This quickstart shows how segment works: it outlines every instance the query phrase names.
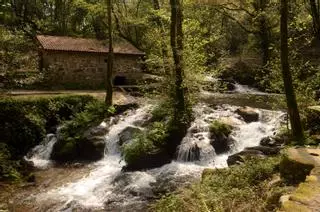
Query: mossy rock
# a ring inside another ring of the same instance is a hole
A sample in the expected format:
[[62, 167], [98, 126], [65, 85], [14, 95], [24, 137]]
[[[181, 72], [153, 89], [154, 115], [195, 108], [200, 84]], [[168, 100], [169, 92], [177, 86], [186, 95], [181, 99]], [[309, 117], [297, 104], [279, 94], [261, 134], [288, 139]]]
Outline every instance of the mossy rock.
[[282, 178], [289, 184], [297, 184], [301, 182], [305, 181], [307, 175], [309, 175], [311, 171], [315, 166], [319, 166], [320, 162], [319, 154], [317, 153], [320, 153], [320, 149], [295, 148], [291, 148], [286, 151], [286, 152], [283, 157], [280, 164], [280, 173]]
[[229, 135], [231, 134], [233, 127], [229, 125], [216, 120], [214, 121], [213, 121], [209, 127], [211, 142], [212, 145], [215, 150], [216, 154], [220, 154], [226, 152], [230, 150], [230, 147], [234, 141]]
[[320, 185], [319, 181], [318, 176], [314, 175], [311, 175], [306, 177], [306, 182], [300, 184], [296, 191], [292, 194], [290, 196], [288, 201], [283, 202], [281, 209], [281, 211], [289, 211], [287, 212], [296, 211], [316, 211], [319, 209], [320, 205], [318, 201], [318, 197], [320, 196]]
[[209, 129], [210, 133], [215, 136], [219, 136], [223, 134], [223, 135], [228, 136], [231, 134], [233, 128], [232, 126], [222, 122], [216, 120], [214, 121], [210, 124]]

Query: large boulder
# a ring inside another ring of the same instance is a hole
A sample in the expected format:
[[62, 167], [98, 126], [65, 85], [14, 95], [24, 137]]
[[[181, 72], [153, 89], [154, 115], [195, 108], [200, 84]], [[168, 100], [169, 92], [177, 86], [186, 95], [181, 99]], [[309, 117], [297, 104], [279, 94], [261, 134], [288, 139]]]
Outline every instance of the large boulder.
[[129, 126], [123, 130], [119, 135], [119, 146], [123, 146], [121, 145], [126, 144], [130, 142], [133, 138], [135, 134], [140, 133], [143, 131], [140, 128], [132, 126]]
[[256, 146], [254, 147], [248, 147], [244, 149], [247, 150], [256, 150], [261, 152], [265, 155], [276, 155], [280, 153], [281, 148], [280, 147], [276, 147], [260, 146]]
[[240, 108], [236, 110], [236, 113], [240, 115], [244, 120], [245, 121], [248, 123], [253, 122], [255, 122], [259, 120], [259, 113], [256, 109], [249, 107], [242, 107], [244, 108]]
[[109, 130], [109, 124], [105, 122], [96, 127], [92, 127], [85, 131], [81, 137], [77, 142], [70, 140], [70, 138], [66, 138], [61, 134], [59, 132], [57, 138], [58, 140], [53, 147], [53, 150], [51, 154], [51, 159], [61, 162], [74, 161], [95, 161], [103, 158], [106, 143], [105, 142], [105, 136]]
[[267, 157], [262, 153], [264, 152], [257, 150], [244, 150], [240, 152], [229, 156], [227, 160], [227, 162], [228, 166], [237, 165], [238, 165], [245, 162], [246, 159], [253, 158], [263, 158]]
[[272, 147], [280, 147], [284, 145], [286, 140], [285, 138], [279, 136], [273, 137], [267, 136], [269, 137], [265, 137], [261, 139], [260, 144], [261, 146]]
[[226, 152], [230, 150], [230, 148], [234, 142], [234, 140], [230, 135], [232, 131], [233, 127], [217, 120], [212, 122], [209, 128], [210, 132], [210, 142], [213, 147], [214, 147], [216, 154], [220, 154]]
[[302, 148], [291, 148], [287, 149], [281, 161], [280, 166], [280, 172], [281, 178], [285, 180], [287, 183], [292, 184], [297, 184], [304, 181], [314, 167], [319, 167], [320, 165], [320, 149]]
[[132, 171], [148, 169], [159, 167], [170, 162], [171, 160], [170, 156], [169, 155], [165, 150], [161, 149], [150, 152], [148, 152], [140, 157], [139, 158], [139, 159], [132, 162], [124, 167], [123, 166], [123, 171]]

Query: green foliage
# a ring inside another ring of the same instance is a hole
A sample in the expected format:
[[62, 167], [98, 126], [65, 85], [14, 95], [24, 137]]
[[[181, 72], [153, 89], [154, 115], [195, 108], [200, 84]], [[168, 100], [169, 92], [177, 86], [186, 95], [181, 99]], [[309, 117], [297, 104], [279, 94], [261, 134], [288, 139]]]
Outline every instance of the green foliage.
[[0, 131], [1, 135], [0, 139], [0, 143], [3, 147], [0, 152], [1, 156], [1, 169], [0, 178], [19, 178], [19, 161], [31, 148], [40, 143], [48, 132], [52, 132], [52, 129], [64, 121], [70, 119], [78, 113], [88, 107], [91, 111], [96, 109], [86, 105], [99, 101], [90, 96], [59, 96], [61, 97], [37, 98], [31, 99], [7, 98], [0, 99]]
[[270, 158], [266, 159], [253, 159], [240, 166], [235, 166], [228, 169], [222, 169], [216, 170], [211, 174], [204, 176], [201, 183], [197, 183], [188, 188], [185, 188], [176, 193], [165, 196], [154, 205], [152, 209], [155, 211], [159, 211], [163, 212], [168, 211], [219, 211], [270, 211], [275, 210], [278, 206], [278, 202], [280, 195], [286, 190], [281, 185], [269, 186], [268, 185], [274, 174], [278, 173], [279, 158]]
[[19, 164], [15, 161], [9, 160], [11, 159], [11, 155], [9, 150], [8, 149], [6, 144], [2, 143], [0, 143], [0, 181], [4, 180], [8, 180], [12, 181], [15, 180], [19, 180], [21, 177], [20, 173], [17, 171], [18, 165]]
[[61, 135], [65, 138], [68, 139], [72, 139], [72, 138], [76, 139], [80, 137], [81, 137], [82, 133], [89, 128], [102, 122], [103, 119], [113, 114], [115, 111], [114, 107], [110, 108], [106, 107], [105, 103], [100, 101], [97, 101], [87, 104], [82, 112], [78, 113], [70, 120], [65, 122], [60, 130]]
[[171, 104], [169, 100], [165, 101], [163, 101], [154, 108], [151, 113], [153, 122], [154, 121], [163, 121], [168, 118], [172, 116], [173, 112], [173, 109]]
[[99, 124], [107, 117], [109, 117], [115, 113], [116, 111], [114, 107], [107, 107], [104, 102], [98, 101], [88, 103], [85, 107], [84, 110], [76, 114], [71, 120], [65, 121], [60, 129], [59, 134], [60, 132], [60, 138], [58, 142], [54, 147], [52, 157], [57, 160], [64, 161], [75, 160], [81, 158], [80, 152], [79, 148], [82, 148], [81, 144], [85, 141], [84, 133], [91, 127], [95, 126]]
[[167, 141], [168, 135], [166, 124], [163, 122], [154, 122], [153, 124], [144, 131], [135, 135], [134, 134], [134, 139], [128, 144], [125, 145], [122, 152], [124, 159], [128, 165], [133, 164], [140, 159], [145, 156], [160, 149], [164, 149]]
[[210, 124], [209, 129], [210, 133], [217, 136], [222, 135], [228, 136], [232, 131], [232, 127], [231, 126], [224, 123], [220, 122], [216, 120], [214, 121]]
[[155, 149], [155, 147], [152, 142], [148, 139], [146, 134], [144, 133], [140, 133], [142, 134], [137, 134], [133, 140], [133, 141], [128, 144], [125, 145], [123, 149], [123, 153], [124, 159], [129, 166], [131, 165], [129, 164], [135, 164], [136, 162], [137, 161], [142, 158], [149, 153]]

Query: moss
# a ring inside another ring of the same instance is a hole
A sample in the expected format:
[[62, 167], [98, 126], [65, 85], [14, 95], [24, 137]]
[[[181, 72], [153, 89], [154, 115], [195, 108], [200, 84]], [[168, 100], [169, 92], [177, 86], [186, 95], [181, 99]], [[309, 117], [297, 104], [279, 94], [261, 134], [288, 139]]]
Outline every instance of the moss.
[[231, 126], [224, 123], [220, 122], [216, 120], [214, 121], [210, 124], [209, 129], [211, 134], [219, 137], [219, 136], [223, 135], [227, 136], [232, 133], [232, 128]]
[[305, 212], [311, 212], [311, 210], [306, 206], [293, 201], [286, 201], [282, 206], [281, 211], [286, 211], [290, 212], [294, 211]]
[[140, 159], [145, 157], [152, 153], [161, 151], [161, 150], [165, 149], [165, 145], [168, 137], [167, 130], [165, 123], [161, 122], [154, 122], [153, 124], [144, 131], [135, 135], [134, 134], [134, 139], [129, 144], [125, 145], [122, 152], [125, 160], [127, 164], [127, 166], [130, 166], [137, 163]]

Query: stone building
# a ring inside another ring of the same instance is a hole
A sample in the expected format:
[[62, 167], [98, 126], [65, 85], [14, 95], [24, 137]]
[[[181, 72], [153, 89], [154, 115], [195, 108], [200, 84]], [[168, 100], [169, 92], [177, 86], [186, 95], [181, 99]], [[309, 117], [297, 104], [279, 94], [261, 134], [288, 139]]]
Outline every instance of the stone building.
[[[38, 35], [37, 38], [40, 44], [39, 57], [39, 65], [40, 69], [44, 74], [49, 85], [56, 86], [62, 85], [65, 86], [83, 88], [102, 88], [104, 84], [107, 68], [108, 45], [102, 41], [91, 39], [68, 37]], [[114, 85], [133, 83], [143, 75], [140, 61], [145, 54], [139, 50], [125, 40], [115, 41], [114, 48]]]

